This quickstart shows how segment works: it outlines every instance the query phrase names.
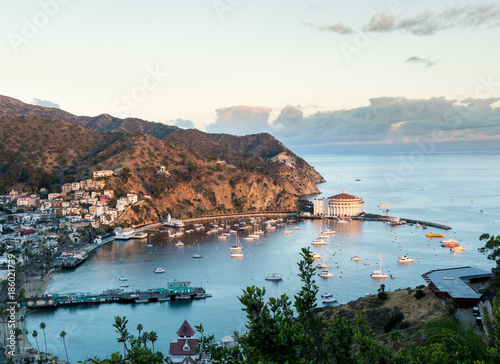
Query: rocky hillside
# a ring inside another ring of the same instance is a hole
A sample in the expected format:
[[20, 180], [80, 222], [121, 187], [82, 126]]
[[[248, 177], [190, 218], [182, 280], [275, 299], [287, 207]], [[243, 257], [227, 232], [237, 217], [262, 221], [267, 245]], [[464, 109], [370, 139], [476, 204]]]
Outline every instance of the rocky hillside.
[[[25, 104], [17, 100], [0, 96], [0, 193], [5, 192], [11, 186], [21, 181], [32, 187], [46, 187], [56, 191], [61, 183], [90, 178], [92, 170], [109, 169], [127, 169], [126, 178], [110, 177], [106, 182], [113, 188], [153, 196], [152, 200], [142, 209], [129, 217], [129, 222], [138, 216], [146, 222], [156, 220], [168, 211], [185, 216], [210, 211], [262, 210], [268, 208], [294, 209], [298, 196], [320, 192], [315, 185], [324, 179], [309, 165], [269, 134], [256, 134], [242, 137], [223, 134], [209, 134], [194, 130], [183, 130], [162, 124], [133, 119], [117, 119], [105, 114], [95, 118], [74, 116], [62, 110]], [[157, 173], [160, 166], [165, 166], [169, 174]]]

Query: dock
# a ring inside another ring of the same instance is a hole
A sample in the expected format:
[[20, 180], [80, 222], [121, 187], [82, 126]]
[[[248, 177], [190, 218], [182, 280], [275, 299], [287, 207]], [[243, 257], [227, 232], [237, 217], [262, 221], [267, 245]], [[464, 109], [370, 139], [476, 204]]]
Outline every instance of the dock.
[[[352, 217], [350, 218], [354, 220], [375, 221], [390, 221], [393, 217], [383, 215], [364, 213], [358, 216]], [[418, 224], [445, 230], [449, 230], [452, 229], [450, 226], [442, 224], [431, 222], [420, 220], [405, 218], [400, 218], [400, 220], [404, 220], [407, 223]]]
[[128, 303], [139, 304], [153, 302], [176, 301], [204, 299], [213, 296], [200, 287], [192, 287], [191, 282], [185, 281], [168, 282], [168, 288], [156, 288], [145, 290], [126, 291], [120, 288], [116, 289], [109, 289], [97, 294], [93, 294], [89, 292], [84, 293], [80, 292], [58, 294], [56, 293], [39, 297], [25, 298], [19, 302], [19, 306], [33, 309], [48, 308], [54, 308], [66, 306], [113, 303]]

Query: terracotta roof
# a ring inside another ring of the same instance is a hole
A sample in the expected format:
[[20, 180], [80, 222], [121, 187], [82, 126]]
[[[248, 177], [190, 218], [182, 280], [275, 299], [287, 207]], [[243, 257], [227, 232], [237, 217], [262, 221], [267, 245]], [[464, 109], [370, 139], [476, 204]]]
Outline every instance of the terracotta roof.
[[359, 199], [361, 198], [345, 193], [345, 190], [342, 190], [344, 191], [340, 194], [339, 194], [329, 197], [329, 199]]
[[[170, 355], [196, 355], [195, 349], [198, 344], [198, 340], [194, 338], [190, 339], [179, 339], [175, 342], [171, 342], [170, 345], [170, 349], [169, 351]], [[183, 349], [186, 343], [189, 346], [190, 350], [185, 350]]]
[[186, 319], [176, 333], [178, 336], [183, 337], [189, 337], [195, 335], [196, 332], [193, 329], [187, 321]]

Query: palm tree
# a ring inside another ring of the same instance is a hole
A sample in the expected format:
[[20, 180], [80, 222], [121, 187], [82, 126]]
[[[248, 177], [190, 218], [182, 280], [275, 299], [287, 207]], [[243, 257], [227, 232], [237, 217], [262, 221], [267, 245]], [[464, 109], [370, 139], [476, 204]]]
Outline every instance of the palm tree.
[[144, 348], [145, 347], [147, 346], [147, 342], [149, 338], [149, 336], [148, 332], [144, 331], [143, 335], [139, 339], [140, 342], [142, 340], [144, 344]]
[[69, 359], [66, 346], [65, 341], [65, 336], [67, 335], [65, 331], [61, 331], [60, 336], [63, 340], [63, 342], [64, 346], [67, 359], [67, 363], [69, 363]]
[[138, 336], [139, 340], [141, 337], [141, 331], [143, 330], [143, 326], [140, 322], [137, 326], [137, 329], [139, 333]]
[[483, 360], [488, 363], [489, 359], [488, 346], [485, 341], [485, 337], [476, 332], [474, 327], [467, 327], [464, 325], [456, 318], [445, 317], [427, 323], [421, 331], [425, 336], [426, 342], [429, 343], [438, 342], [442, 340], [450, 340], [469, 352], [472, 359], [479, 361]]
[[41, 330], [42, 330], [44, 335], [45, 349], [45, 357], [47, 357], [47, 351], [46, 336], [45, 332], [46, 324], [43, 322], [41, 322], [39, 326]]
[[37, 345], [38, 353], [38, 354], [40, 353], [39, 344], [37, 339], [38, 333], [36, 330], [33, 330], [32, 335], [33, 339], [34, 337]]
[[152, 343], [153, 354], [155, 352], [154, 347], [154, 342], [157, 341], [158, 337], [156, 332], [152, 331], [151, 331], [148, 336], [149, 336], [149, 339]]

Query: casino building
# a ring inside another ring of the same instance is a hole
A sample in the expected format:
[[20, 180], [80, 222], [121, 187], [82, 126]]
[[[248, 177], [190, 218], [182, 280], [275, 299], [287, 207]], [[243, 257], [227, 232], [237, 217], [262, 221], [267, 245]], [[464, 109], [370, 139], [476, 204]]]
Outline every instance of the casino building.
[[314, 215], [320, 216], [343, 217], [357, 216], [362, 212], [362, 208], [363, 202], [362, 198], [345, 193], [344, 189], [341, 194], [338, 194], [327, 198], [319, 199], [314, 200]]

